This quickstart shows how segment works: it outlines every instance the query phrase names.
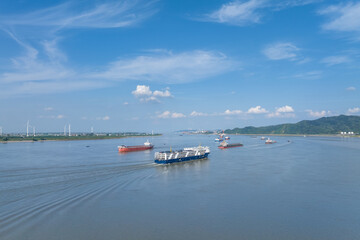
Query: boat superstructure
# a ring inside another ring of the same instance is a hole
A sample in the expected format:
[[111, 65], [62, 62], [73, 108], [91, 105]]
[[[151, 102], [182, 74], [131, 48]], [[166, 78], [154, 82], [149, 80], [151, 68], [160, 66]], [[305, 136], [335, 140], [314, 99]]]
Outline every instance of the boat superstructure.
[[228, 142], [224, 141], [222, 142], [221, 142], [219, 146], [218, 147], [218, 148], [223, 149], [235, 147], [240, 147], [244, 145], [241, 143], [235, 143], [229, 144]]
[[273, 140], [272, 140], [269, 138], [265, 141], [265, 144], [272, 144], [277, 142]]
[[160, 164], [167, 164], [195, 160], [207, 158], [210, 152], [210, 148], [206, 146], [200, 146], [196, 147], [191, 147], [185, 148], [182, 150], [172, 151], [168, 151], [156, 152], [155, 155], [155, 163]]

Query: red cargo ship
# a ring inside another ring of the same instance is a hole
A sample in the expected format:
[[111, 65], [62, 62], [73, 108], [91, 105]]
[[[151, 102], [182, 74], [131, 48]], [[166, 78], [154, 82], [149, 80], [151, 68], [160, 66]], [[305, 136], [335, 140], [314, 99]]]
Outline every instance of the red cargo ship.
[[268, 138], [265, 142], [265, 144], [272, 144], [277, 142]]
[[154, 146], [148, 141], [143, 144], [145, 145], [129, 146], [124, 145], [118, 146], [118, 151], [121, 152], [125, 152], [140, 151], [152, 149]]

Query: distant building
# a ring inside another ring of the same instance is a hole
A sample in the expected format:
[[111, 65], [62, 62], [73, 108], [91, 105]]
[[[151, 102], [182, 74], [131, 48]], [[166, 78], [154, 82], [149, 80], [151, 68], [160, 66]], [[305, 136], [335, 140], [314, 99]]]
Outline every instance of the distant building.
[[355, 135], [354, 132], [340, 132], [341, 135]]

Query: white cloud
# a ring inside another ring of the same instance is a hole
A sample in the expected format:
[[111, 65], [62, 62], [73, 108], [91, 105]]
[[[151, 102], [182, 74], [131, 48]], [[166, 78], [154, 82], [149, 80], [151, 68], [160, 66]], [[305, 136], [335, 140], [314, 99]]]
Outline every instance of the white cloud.
[[174, 118], [182, 118], [187, 117], [183, 114], [181, 113], [177, 113], [175, 112], [173, 113], [172, 113], [171, 117]]
[[319, 14], [329, 16], [330, 20], [322, 26], [324, 30], [329, 30], [349, 32], [360, 32], [360, 2], [348, 2], [347, 4], [333, 5], [327, 7], [318, 12]]
[[105, 116], [103, 117], [98, 117], [95, 119], [100, 120], [104, 120], [105, 121], [110, 120], [110, 117], [109, 116]]
[[331, 66], [344, 63], [348, 62], [351, 60], [346, 56], [330, 56], [325, 58], [320, 62], [327, 64], [329, 66]]
[[257, 107], [248, 108], [250, 109], [246, 112], [249, 114], [260, 114], [267, 113], [268, 111], [260, 106], [255, 106]]
[[323, 111], [318, 111], [306, 110], [307, 113], [308, 111], [309, 116], [313, 117], [317, 117], [318, 118], [327, 116], [331, 115], [331, 112], [329, 111], [321, 110]]
[[267, 47], [263, 50], [263, 52], [267, 58], [268, 57], [271, 60], [282, 60], [286, 59], [291, 60], [295, 60], [297, 56], [297, 52], [301, 49], [298, 48], [293, 44], [289, 42], [284, 42], [282, 43], [278, 43], [272, 44]]
[[200, 112], [192, 111], [194, 112], [191, 112], [190, 116], [194, 117], [203, 116], [209, 116], [209, 114]]
[[151, 91], [149, 86], [141, 85], [137, 85], [136, 90], [135, 90], [131, 93], [137, 97], [141, 97], [139, 98], [146, 96], [144, 97], [150, 96], [152, 95], [152, 91]]
[[347, 88], [346, 89], [346, 90], [351, 91], [355, 91], [356, 89], [356, 88], [352, 86]]
[[129, 103], [128, 102], [124, 102], [123, 105], [128, 105]]
[[92, 78], [96, 78], [119, 81], [128, 80], [142, 80], [155, 81], [169, 83], [178, 83], [191, 82], [197, 80], [211, 77], [231, 70], [237, 64], [230, 60], [223, 54], [219, 52], [205, 51], [200, 51], [196, 51], [179, 53], [179, 54], [155, 52], [145, 56], [141, 56], [131, 59], [124, 59], [116, 61], [110, 64], [107, 70], [103, 72], [93, 73], [89, 74]]
[[261, 15], [258, 11], [263, 5], [265, 1], [261, 0], [248, 0], [250, 1], [243, 2], [239, 1], [235, 1], [222, 5], [220, 9], [206, 16], [206, 20], [215, 22], [232, 24], [233, 25], [237, 25], [241, 26], [253, 23], [257, 23], [260, 22]]
[[348, 109], [348, 114], [353, 114], [360, 113], [360, 108], [359, 107], [356, 107]]
[[171, 116], [171, 112], [169, 111], [165, 111], [162, 113], [157, 115], [157, 118], [170, 118]]
[[134, 96], [140, 99], [140, 101], [149, 102], [160, 102], [159, 98], [168, 98], [172, 97], [172, 96], [169, 90], [167, 88], [165, 91], [161, 91], [157, 90], [153, 92], [151, 91], [149, 86], [143, 85], [137, 85], [137, 88], [132, 93]]
[[227, 110], [222, 114], [227, 115], [239, 115], [243, 113], [241, 110], [228, 110], [230, 109]]
[[50, 111], [54, 110], [53, 107], [45, 107], [44, 110], [46, 111]]
[[269, 113], [267, 116], [267, 117], [272, 118], [294, 118], [295, 116], [293, 107], [286, 105], [285, 106], [276, 108], [275, 112]]
[[174, 113], [172, 113], [169, 111], [165, 111], [162, 113], [157, 115], [157, 118], [167, 119], [168, 118], [184, 118], [187, 116], [181, 113], [172, 112]]
[[282, 113], [289, 113], [294, 112], [294, 109], [290, 106], [287, 105], [276, 109], [277, 112]]
[[170, 97], [172, 96], [170, 92], [168, 91], [170, 90], [161, 91], [157, 90], [156, 89], [153, 93], [154, 96], [157, 97]]
[[109, 1], [105, 3], [98, 4], [94, 1], [88, 1], [87, 4], [78, 4], [74, 1], [65, 3], [55, 6], [35, 11], [30, 13], [26, 13], [16, 16], [4, 16], [0, 19], [0, 23], [11, 26], [34, 26], [51, 27], [57, 30], [63, 28], [115, 28], [131, 26], [152, 15], [157, 12], [153, 8], [153, 3], [156, 1], [135, 1]]

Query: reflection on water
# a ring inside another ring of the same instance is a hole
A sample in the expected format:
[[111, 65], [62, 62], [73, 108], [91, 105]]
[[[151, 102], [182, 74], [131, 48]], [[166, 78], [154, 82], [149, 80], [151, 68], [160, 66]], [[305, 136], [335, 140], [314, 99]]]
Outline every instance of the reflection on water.
[[[243, 147], [219, 150], [212, 136], [178, 136], [167, 135], [150, 140], [155, 144], [155, 150], [122, 154], [117, 152], [117, 146], [123, 144], [132, 145], [143, 143], [143, 138], [95, 141], [26, 143], [0, 144], [0, 239], [185, 239], [360, 239], [360, 139], [349, 138], [271, 137], [279, 143], [267, 145], [259, 138], [243, 136], [232, 136], [231, 142], [243, 142]], [[155, 151], [161, 151], [199, 145], [209, 145], [212, 151], [208, 159], [168, 165], [156, 165], [153, 161]]]

